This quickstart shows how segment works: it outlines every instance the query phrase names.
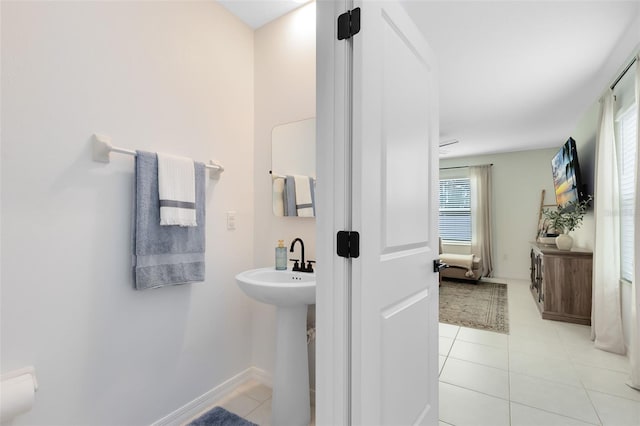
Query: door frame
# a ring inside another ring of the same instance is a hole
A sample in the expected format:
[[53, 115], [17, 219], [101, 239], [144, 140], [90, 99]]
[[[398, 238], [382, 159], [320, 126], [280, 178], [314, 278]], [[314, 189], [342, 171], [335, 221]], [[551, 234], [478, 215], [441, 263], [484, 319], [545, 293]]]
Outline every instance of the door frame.
[[318, 260], [316, 298], [317, 355], [316, 360], [316, 425], [346, 425], [351, 423], [350, 403], [351, 381], [350, 373], [351, 345], [350, 331], [351, 309], [350, 288], [351, 260], [336, 256], [336, 231], [341, 230], [350, 230], [351, 220], [351, 131], [349, 117], [351, 113], [350, 84], [351, 40], [337, 41], [337, 17], [352, 7], [351, 0], [316, 1], [316, 102], [317, 126], [316, 130], [317, 188], [316, 255]]

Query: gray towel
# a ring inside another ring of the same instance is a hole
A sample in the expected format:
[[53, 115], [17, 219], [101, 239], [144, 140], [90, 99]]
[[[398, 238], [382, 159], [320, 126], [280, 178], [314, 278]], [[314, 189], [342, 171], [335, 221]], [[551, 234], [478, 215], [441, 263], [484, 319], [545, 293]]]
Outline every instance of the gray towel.
[[160, 214], [158, 184], [158, 163], [156, 154], [137, 150], [136, 161], [136, 183], [134, 256], [135, 278], [135, 287], [139, 290], [193, 282], [204, 281], [205, 265], [204, 261], [205, 241], [205, 168], [203, 163], [195, 163], [196, 217], [198, 225], [194, 227], [168, 226], [160, 226]]
[[310, 190], [312, 200], [313, 216], [316, 217], [316, 210], [315, 193], [316, 181], [314, 178], [310, 177], [309, 176]]
[[[284, 199], [284, 216], [298, 216], [298, 210], [301, 206], [297, 205], [296, 200], [296, 189], [294, 176], [287, 175], [285, 178], [285, 186], [283, 195]], [[309, 182], [311, 198], [312, 201], [311, 206], [313, 209], [313, 217], [316, 216], [315, 193], [316, 180], [309, 176]]]
[[295, 181], [294, 176], [287, 175], [285, 178], [284, 203], [285, 212], [285, 216], [298, 216], [296, 202]]

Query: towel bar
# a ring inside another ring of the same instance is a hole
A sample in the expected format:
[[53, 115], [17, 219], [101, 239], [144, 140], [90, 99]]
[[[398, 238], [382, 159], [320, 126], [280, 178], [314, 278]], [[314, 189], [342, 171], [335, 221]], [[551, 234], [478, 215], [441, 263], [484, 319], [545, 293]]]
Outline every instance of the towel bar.
[[[111, 139], [107, 136], [95, 134], [93, 136], [93, 160], [97, 162], [108, 163], [110, 162], [110, 153], [113, 152], [136, 156], [136, 151], [118, 147], [111, 145]], [[213, 161], [209, 161], [209, 163], [204, 166], [210, 170], [210, 179], [216, 179], [224, 171], [224, 167], [221, 165]]]

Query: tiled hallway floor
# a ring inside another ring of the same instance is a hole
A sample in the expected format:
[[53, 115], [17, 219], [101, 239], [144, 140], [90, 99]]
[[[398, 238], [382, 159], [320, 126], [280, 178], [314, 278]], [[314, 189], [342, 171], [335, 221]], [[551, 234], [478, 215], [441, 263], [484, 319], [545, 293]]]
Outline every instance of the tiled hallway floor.
[[[439, 353], [440, 367], [440, 426], [576, 426], [581, 425], [640, 426], [640, 393], [625, 385], [629, 369], [628, 358], [594, 349], [591, 341], [589, 327], [554, 321], [542, 320], [529, 291], [528, 283], [523, 281], [508, 281], [509, 315], [510, 335], [449, 325], [440, 323]], [[241, 386], [217, 404], [261, 426], [270, 426], [271, 402], [271, 389], [256, 382], [250, 382]]]
[[590, 327], [554, 321], [542, 320], [529, 291], [528, 283], [523, 281], [508, 281], [510, 335], [440, 324], [440, 425], [533, 426], [571, 426], [575, 425], [640, 426], [640, 393], [625, 385], [629, 370], [628, 358], [593, 348], [590, 338]]

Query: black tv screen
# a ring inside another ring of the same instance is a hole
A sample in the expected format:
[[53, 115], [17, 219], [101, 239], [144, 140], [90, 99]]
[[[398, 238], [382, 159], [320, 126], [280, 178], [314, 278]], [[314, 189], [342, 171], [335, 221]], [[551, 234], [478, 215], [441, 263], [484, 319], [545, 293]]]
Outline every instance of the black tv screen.
[[575, 141], [573, 138], [569, 138], [552, 159], [552, 171], [557, 205], [564, 206], [571, 201], [582, 201], [582, 188], [581, 177]]

